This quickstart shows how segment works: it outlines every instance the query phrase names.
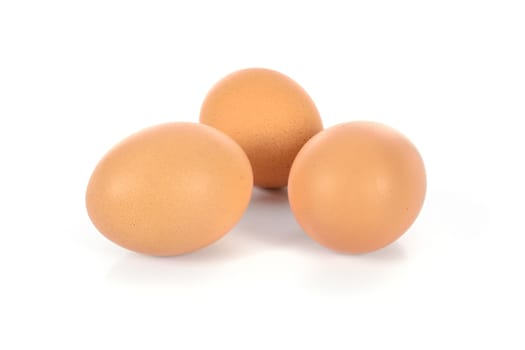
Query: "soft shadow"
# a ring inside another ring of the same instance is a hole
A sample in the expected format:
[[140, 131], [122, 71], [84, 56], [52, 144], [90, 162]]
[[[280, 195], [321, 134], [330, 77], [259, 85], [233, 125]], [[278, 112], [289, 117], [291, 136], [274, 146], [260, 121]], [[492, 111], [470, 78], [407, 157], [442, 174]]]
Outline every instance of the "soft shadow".
[[396, 242], [384, 248], [374, 252], [363, 254], [326, 253], [319, 250], [308, 250], [312, 258], [308, 259], [305, 264], [304, 283], [311, 289], [323, 294], [327, 292], [332, 294], [345, 293], [349, 291], [358, 292], [368, 292], [374, 289], [381, 288], [391, 283], [397, 283], [401, 275], [406, 272], [409, 261], [407, 253], [402, 244]]
[[236, 228], [240, 231], [237, 238], [260, 243], [277, 247], [283, 247], [307, 242], [310, 239], [303, 233], [295, 219], [290, 209], [286, 189], [271, 190], [254, 188], [252, 198], [250, 204], [242, 219], [238, 224]]
[[402, 244], [396, 241], [385, 247], [373, 252], [357, 255], [359, 257], [363, 259], [368, 260], [372, 262], [377, 262], [394, 263], [401, 262], [408, 258], [407, 253]]
[[222, 240], [201, 250], [191, 253], [173, 257], [154, 257], [131, 252], [127, 253], [113, 265], [106, 277], [109, 282], [120, 284], [133, 284], [153, 287], [170, 285], [174, 286], [187, 287], [198, 285], [204, 280], [209, 281], [219, 277], [226, 265], [237, 260], [242, 255], [240, 250], [234, 240], [223, 238]]

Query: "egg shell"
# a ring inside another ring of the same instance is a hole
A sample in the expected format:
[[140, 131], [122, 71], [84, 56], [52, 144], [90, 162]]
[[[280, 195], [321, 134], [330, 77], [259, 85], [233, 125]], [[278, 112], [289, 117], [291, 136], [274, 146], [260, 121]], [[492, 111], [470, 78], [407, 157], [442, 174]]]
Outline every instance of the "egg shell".
[[219, 239], [231, 229], [241, 217], [248, 204], [253, 184], [253, 177], [249, 161], [242, 149], [229, 137], [217, 130], [205, 125], [193, 123], [170, 123], [151, 127], [130, 136], [118, 144], [105, 155], [96, 167], [90, 179], [86, 194], [86, 205], [90, 219], [99, 231], [112, 241], [128, 249], [142, 253], [161, 256], [176, 255], [190, 252], [206, 246]]
[[290, 174], [288, 191], [291, 208], [297, 220], [306, 233], [319, 243], [335, 251], [353, 253], [364, 253], [384, 247], [399, 238], [413, 223], [422, 207], [426, 191], [426, 175], [422, 158], [413, 144], [399, 132], [387, 126], [371, 122], [350, 122], [329, 128], [314, 136], [301, 150], [294, 161]]
[[303, 88], [290, 78], [276, 71], [260, 68], [251, 68], [235, 72], [225, 77], [212, 88], [203, 102], [200, 115], [200, 122], [210, 125], [224, 132], [237, 141], [249, 157], [253, 169], [255, 185], [268, 188], [276, 188], [286, 186], [291, 165], [297, 153], [306, 141], [323, 129], [319, 113], [313, 101]]

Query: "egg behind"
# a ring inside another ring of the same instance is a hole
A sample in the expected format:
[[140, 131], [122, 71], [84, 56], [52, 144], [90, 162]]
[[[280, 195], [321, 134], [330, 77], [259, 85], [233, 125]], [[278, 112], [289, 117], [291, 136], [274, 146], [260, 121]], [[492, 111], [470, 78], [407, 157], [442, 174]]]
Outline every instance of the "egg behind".
[[216, 129], [201, 124], [177, 122], [150, 127], [125, 139], [106, 154], [95, 168], [88, 185], [86, 195], [86, 205], [90, 219], [99, 231], [112, 241], [128, 249], [145, 254], [164, 256], [187, 253], [208, 245], [220, 238], [232, 228], [241, 217], [248, 204], [253, 184], [253, 176], [249, 161], [242, 149], [230, 138]]
[[274, 70], [259, 68], [249, 68], [232, 73], [218, 82], [210, 91], [203, 102], [200, 115], [200, 122], [214, 127], [229, 135], [244, 149], [250, 160], [253, 169], [255, 185], [268, 188], [276, 188], [286, 186], [291, 165], [297, 153], [308, 139], [322, 130], [322, 122], [318, 111], [313, 101], [303, 88], [289, 77]]

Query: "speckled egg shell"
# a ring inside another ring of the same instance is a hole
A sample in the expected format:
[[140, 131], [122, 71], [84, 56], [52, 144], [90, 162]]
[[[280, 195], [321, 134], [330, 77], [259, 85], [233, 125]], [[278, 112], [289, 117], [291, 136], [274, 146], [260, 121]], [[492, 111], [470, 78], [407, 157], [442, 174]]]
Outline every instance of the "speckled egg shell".
[[253, 177], [249, 161], [242, 149], [229, 137], [217, 130], [206, 125], [191, 123], [169, 123], [148, 128], [125, 139], [106, 154], [95, 168], [87, 187], [86, 204], [89, 216], [98, 230], [112, 241], [128, 249], [141, 253], [163, 256], [184, 254], [206, 246], [219, 239], [231, 229], [241, 217], [248, 204], [253, 184]]
[[314, 103], [305, 90], [289, 77], [273, 70], [258, 68], [252, 68], [235, 72], [225, 77], [212, 88], [203, 102], [200, 115], [201, 122], [219, 129], [235, 139], [247, 154], [253, 168], [255, 185], [270, 188], [286, 186], [291, 165], [297, 153], [307, 140], [323, 129], [319, 113]]

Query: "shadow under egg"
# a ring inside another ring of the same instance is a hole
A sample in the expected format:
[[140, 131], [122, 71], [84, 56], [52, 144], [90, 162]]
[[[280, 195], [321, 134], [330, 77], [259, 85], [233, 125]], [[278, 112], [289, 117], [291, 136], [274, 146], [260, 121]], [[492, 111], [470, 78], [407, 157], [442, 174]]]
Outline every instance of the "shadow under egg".
[[234, 262], [243, 255], [243, 251], [234, 240], [225, 237], [213, 244], [197, 251], [177, 256], [167, 257], [158, 257], [145, 255], [132, 252], [127, 253], [111, 267], [106, 277], [109, 282], [119, 284], [130, 285], [138, 285], [151, 287], [166, 286], [193, 287], [219, 279], [226, 265]]
[[310, 239], [302, 231], [295, 219], [289, 205], [286, 189], [261, 189], [255, 188], [252, 197], [250, 204], [241, 220], [236, 227], [238, 231], [236, 238], [254, 243], [259, 243], [277, 248], [287, 248], [294, 245], [299, 245]]

